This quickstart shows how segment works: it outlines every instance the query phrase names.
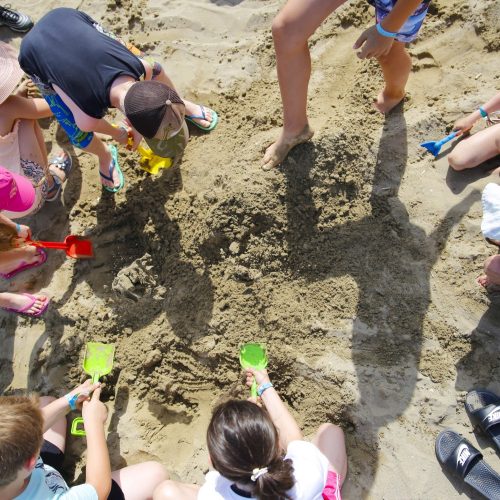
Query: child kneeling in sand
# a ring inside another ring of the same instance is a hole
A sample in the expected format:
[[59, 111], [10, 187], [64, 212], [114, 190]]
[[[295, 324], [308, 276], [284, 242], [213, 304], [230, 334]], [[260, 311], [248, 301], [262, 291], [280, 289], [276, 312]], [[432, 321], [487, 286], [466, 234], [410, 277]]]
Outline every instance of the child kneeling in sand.
[[[103, 500], [146, 499], [151, 498], [154, 488], [166, 478], [166, 474], [162, 466], [155, 462], [146, 462], [111, 472], [104, 428], [107, 417], [106, 407], [99, 399], [101, 389], [99, 384], [92, 384], [90, 379], [60, 399], [50, 398], [41, 398], [40, 405], [36, 399], [26, 397], [0, 396], [0, 498], [7, 500], [39, 500], [58, 499]], [[82, 407], [87, 444], [86, 484], [69, 488], [58, 471], [61, 467], [64, 457], [66, 433], [66, 421], [65, 416], [70, 410]]]
[[500, 111], [500, 93], [499, 93], [466, 117], [457, 120], [454, 125], [453, 130], [459, 131], [463, 134], [471, 130], [475, 123], [483, 117], [486, 121], [489, 128], [482, 130], [459, 142], [448, 156], [449, 165], [455, 170], [459, 171], [475, 167], [488, 160], [500, 154], [500, 120], [496, 112]]
[[[308, 45], [308, 40], [324, 20], [347, 0], [289, 0], [274, 20], [272, 28], [276, 54], [277, 69], [283, 107], [283, 128], [277, 141], [267, 148], [262, 164], [263, 170], [268, 170], [282, 162], [293, 147], [310, 139], [314, 133], [309, 126], [307, 115], [307, 95], [309, 79], [311, 74], [311, 60]], [[374, 102], [375, 108], [382, 113], [387, 113], [392, 109], [404, 98], [406, 85], [412, 66], [411, 59], [405, 48], [405, 44], [414, 41], [426, 15], [430, 0], [369, 0], [375, 7], [377, 24], [365, 30], [354, 44], [354, 49], [360, 49], [357, 54], [360, 59], [377, 58], [382, 70], [385, 82], [385, 86]]]
[[343, 431], [333, 424], [322, 424], [311, 443], [304, 441], [301, 431], [271, 383], [265, 370], [257, 371], [249, 369], [247, 373], [247, 385], [251, 386], [255, 376], [258, 386], [258, 392], [265, 409], [250, 401], [231, 400], [218, 406], [215, 410], [207, 431], [207, 443], [210, 461], [214, 470], [207, 473], [203, 487], [166, 480], [154, 493], [154, 500], [204, 500], [245, 499], [274, 500], [286, 498], [293, 500], [340, 500], [340, 491], [347, 472], [347, 462]]
[[[22, 40], [19, 61], [22, 68], [38, 86], [54, 114], [74, 145], [98, 156], [100, 180], [106, 190], [115, 193], [123, 187], [124, 181], [118, 161], [117, 149], [113, 146], [107, 147], [93, 132], [108, 135], [121, 144], [128, 145], [129, 132], [133, 133], [133, 148], [137, 147], [143, 135], [155, 154], [165, 157], [166, 141], [172, 137], [182, 135], [179, 145], [187, 141], [187, 129], [184, 118], [206, 131], [212, 130], [217, 124], [217, 114], [209, 109], [180, 98], [160, 64], [146, 57], [136, 49], [129, 50], [122, 42], [83, 12], [68, 8], [58, 8], [48, 12]], [[126, 127], [115, 127], [104, 118], [109, 107], [118, 108], [127, 118]]]

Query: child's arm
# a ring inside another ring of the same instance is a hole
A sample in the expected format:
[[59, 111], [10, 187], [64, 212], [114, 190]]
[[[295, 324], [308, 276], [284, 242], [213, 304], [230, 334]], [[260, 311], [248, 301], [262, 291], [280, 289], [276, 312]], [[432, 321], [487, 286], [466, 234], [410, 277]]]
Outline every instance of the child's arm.
[[[471, 129], [476, 122], [482, 117], [480, 110], [478, 109], [471, 113], [467, 116], [456, 121], [452, 129], [464, 133]], [[499, 93], [489, 100], [481, 107], [488, 115], [493, 112], [500, 110], [500, 93]]]
[[[355, 50], [361, 48], [357, 54], [360, 59], [378, 57], [387, 55], [391, 49], [394, 38], [384, 36], [379, 33], [375, 25], [364, 31], [355, 43], [353, 47]], [[388, 15], [382, 20], [380, 24], [383, 29], [391, 33], [397, 33], [401, 28], [410, 16], [422, 2], [422, 0], [399, 0]]]
[[104, 429], [104, 425], [107, 418], [107, 410], [104, 404], [99, 400], [101, 390], [99, 386], [94, 392], [90, 401], [84, 402], [82, 409], [82, 415], [84, 419], [84, 425], [86, 433], [87, 443], [86, 482], [94, 487], [98, 495], [98, 500], [106, 500], [109, 494], [111, 487], [111, 470]]
[[[274, 388], [270, 387], [262, 393], [261, 398], [274, 424], [279, 431], [280, 443], [283, 449], [286, 450], [290, 442], [303, 439], [302, 433], [295, 420], [287, 408]], [[252, 369], [247, 369], [247, 385], [251, 386], [253, 381], [254, 376], [259, 387], [266, 383], [271, 383], [266, 370], [256, 371]]]
[[36, 98], [34, 99], [22, 97], [18, 95], [10, 95], [6, 103], [12, 111], [13, 118], [18, 119], [37, 119], [49, 117], [53, 114], [47, 102], [42, 98]]
[[13, 228], [17, 231], [19, 237], [26, 239], [31, 236], [31, 231], [29, 227], [25, 225], [21, 225], [16, 223], [0, 212], [0, 223], [4, 224]]

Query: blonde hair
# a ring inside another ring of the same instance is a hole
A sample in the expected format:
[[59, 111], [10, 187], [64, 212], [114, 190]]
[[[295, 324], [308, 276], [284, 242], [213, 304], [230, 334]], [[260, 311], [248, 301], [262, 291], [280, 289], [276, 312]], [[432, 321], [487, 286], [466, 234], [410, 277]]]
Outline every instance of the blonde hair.
[[40, 410], [37, 397], [0, 396], [0, 487], [6, 486], [15, 480], [19, 471], [26, 463], [30, 459], [40, 452], [43, 440], [43, 417]]
[[0, 251], [7, 251], [18, 247], [23, 245], [19, 245], [17, 240], [19, 239], [16, 229], [6, 224], [0, 223]]

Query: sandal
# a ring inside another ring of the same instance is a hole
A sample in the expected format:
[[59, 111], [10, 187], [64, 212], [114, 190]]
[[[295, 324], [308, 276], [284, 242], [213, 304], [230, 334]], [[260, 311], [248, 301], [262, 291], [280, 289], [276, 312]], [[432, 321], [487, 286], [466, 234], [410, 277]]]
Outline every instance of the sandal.
[[20, 266], [12, 271], [8, 273], [0, 273], [0, 277], [4, 279], [9, 280], [18, 274], [26, 270], [37, 267], [45, 263], [47, 259], [47, 253], [43, 249], [39, 248], [36, 255], [42, 257], [38, 261], [31, 263], [21, 262]]
[[[71, 156], [63, 148], [59, 154], [49, 159], [49, 170], [51, 173], [54, 183], [47, 193], [46, 201], [51, 202], [55, 201], [61, 192], [62, 186], [67, 180], [71, 171], [73, 165]], [[63, 178], [56, 173], [54, 173], [50, 167], [53, 167], [62, 172]]]
[[499, 452], [500, 450], [500, 399], [496, 394], [484, 389], [479, 389], [468, 392], [465, 401], [465, 408], [473, 426], [487, 436]]
[[117, 149], [114, 145], [109, 145], [109, 150], [112, 156], [112, 160], [111, 164], [109, 168], [109, 175], [106, 175], [99, 171], [100, 176], [104, 179], [110, 181], [114, 183], [113, 176], [114, 169], [116, 169], [118, 173], [120, 182], [119, 186], [110, 187], [103, 185], [104, 189], [110, 192], [115, 193], [119, 191], [123, 188], [124, 184], [124, 177], [118, 162], [118, 156]]
[[50, 302], [50, 298], [46, 297], [45, 302], [41, 309], [37, 312], [26, 312], [30, 310], [39, 298], [31, 294], [27, 293], [22, 293], [20, 294], [30, 299], [30, 303], [26, 306], [18, 309], [16, 308], [0, 308], [4, 310], [9, 312], [13, 312], [19, 314], [23, 314], [32, 317], [38, 317], [42, 315], [46, 311], [48, 307]]
[[209, 131], [213, 130], [216, 126], [218, 122], [218, 116], [216, 112], [210, 108], [206, 108], [212, 113], [212, 119], [209, 126], [205, 127], [194, 120], [203, 120], [208, 121], [207, 116], [205, 112], [205, 107], [201, 105], [198, 105], [200, 109], [201, 113], [200, 115], [185, 115], [185, 119], [200, 129], [204, 131]]

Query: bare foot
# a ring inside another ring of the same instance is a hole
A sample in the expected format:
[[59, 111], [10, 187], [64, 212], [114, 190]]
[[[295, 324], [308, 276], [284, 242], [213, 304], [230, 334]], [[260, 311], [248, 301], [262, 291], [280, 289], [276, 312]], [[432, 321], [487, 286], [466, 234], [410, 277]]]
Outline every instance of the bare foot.
[[478, 284], [485, 288], [487, 288], [490, 283], [490, 282], [487, 276], [483, 274], [484, 275], [479, 276], [476, 280]]
[[203, 110], [199, 105], [186, 100], [184, 100], [185, 106], [185, 116], [204, 116], [208, 119], [198, 118], [194, 118], [193, 120], [200, 125], [205, 128], [210, 126], [213, 118], [212, 111], [209, 107], [203, 106]]
[[[6, 292], [0, 294], [0, 307], [8, 309], [22, 310], [30, 304], [32, 300], [29, 296], [19, 293], [12, 293]], [[36, 300], [29, 309], [22, 312], [26, 314], [38, 314], [45, 306], [47, 301], [49, 300], [47, 296], [40, 294], [35, 294], [32, 296], [36, 298]]]
[[403, 100], [405, 94], [404, 93], [393, 95], [395, 94], [388, 94], [385, 89], [376, 97], [373, 103], [373, 107], [378, 111], [383, 114], [385, 114], [389, 112]]
[[290, 137], [284, 135], [283, 130], [277, 141], [272, 144], [267, 148], [261, 164], [263, 170], [268, 171], [282, 163], [292, 148], [299, 144], [306, 142], [311, 139], [314, 134], [314, 131], [307, 124], [302, 131], [297, 135]]

